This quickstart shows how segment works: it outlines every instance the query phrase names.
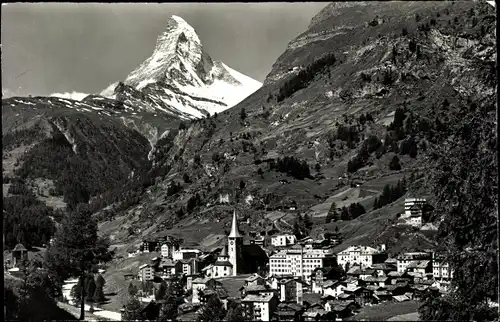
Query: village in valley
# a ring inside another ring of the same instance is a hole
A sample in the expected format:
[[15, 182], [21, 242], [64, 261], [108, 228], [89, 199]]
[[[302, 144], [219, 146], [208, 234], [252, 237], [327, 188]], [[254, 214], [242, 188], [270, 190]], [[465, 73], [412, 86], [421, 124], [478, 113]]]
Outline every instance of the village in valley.
[[[178, 304], [177, 321], [194, 321], [212, 298], [217, 298], [226, 310], [239, 304], [243, 317], [249, 320], [266, 321], [297, 321], [342, 320], [356, 315], [363, 307], [380, 305], [386, 302], [397, 303], [418, 300], [426, 290], [443, 294], [447, 293], [453, 273], [447, 263], [433, 249], [416, 249], [411, 252], [389, 255], [384, 244], [373, 247], [361, 245], [352, 245], [337, 253], [332, 250], [343, 242], [342, 232], [326, 233], [318, 240], [308, 237], [298, 240], [294, 234], [276, 234], [268, 239], [246, 236], [239, 231], [237, 212], [232, 215], [231, 229], [224, 246], [216, 248], [211, 252], [204, 252], [193, 247], [184, 248], [181, 240], [171, 236], [144, 241], [137, 251], [127, 256], [134, 257], [142, 253], [158, 253], [150, 262], [144, 262], [134, 273], [124, 273], [124, 278], [129, 284], [129, 292], [136, 296], [142, 304], [142, 314], [153, 319], [157, 317], [166, 291], [176, 289]], [[422, 210], [426, 203], [425, 199], [405, 199], [405, 212], [399, 217], [406, 221], [406, 225], [422, 227]], [[141, 285], [138, 290], [132, 282]]]

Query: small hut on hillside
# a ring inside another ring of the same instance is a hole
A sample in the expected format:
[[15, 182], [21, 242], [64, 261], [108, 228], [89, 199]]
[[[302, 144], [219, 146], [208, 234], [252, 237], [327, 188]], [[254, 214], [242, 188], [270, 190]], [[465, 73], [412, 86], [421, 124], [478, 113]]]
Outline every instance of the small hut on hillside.
[[13, 265], [16, 266], [17, 266], [23, 262], [23, 261], [28, 259], [28, 250], [20, 243], [18, 243], [12, 251], [12, 257]]

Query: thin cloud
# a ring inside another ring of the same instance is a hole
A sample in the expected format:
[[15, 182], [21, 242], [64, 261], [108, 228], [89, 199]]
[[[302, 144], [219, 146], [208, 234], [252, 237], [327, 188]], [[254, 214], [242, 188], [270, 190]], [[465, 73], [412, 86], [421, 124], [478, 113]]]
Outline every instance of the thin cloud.
[[74, 92], [68, 93], [70, 92], [62, 93], [54, 93], [49, 96], [62, 98], [75, 100], [80, 101], [84, 99], [85, 97], [89, 95], [90, 94], [73, 91]]

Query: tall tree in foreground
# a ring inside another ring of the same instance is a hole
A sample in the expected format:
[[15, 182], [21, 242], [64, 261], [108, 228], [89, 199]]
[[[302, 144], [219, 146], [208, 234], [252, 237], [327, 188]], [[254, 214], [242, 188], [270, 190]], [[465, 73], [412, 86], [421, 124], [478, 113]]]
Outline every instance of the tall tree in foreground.
[[493, 320], [498, 319], [497, 309], [489, 306], [488, 301], [498, 301], [498, 279], [497, 252], [498, 246], [497, 225], [498, 189], [496, 121], [495, 112], [495, 104], [492, 100], [488, 102], [482, 102], [476, 106], [460, 106], [452, 111], [454, 119], [448, 122], [447, 141], [436, 146], [433, 155], [435, 163], [429, 179], [436, 198], [436, 213], [443, 213], [444, 217], [439, 229], [439, 241], [446, 253], [446, 257], [454, 273], [450, 293], [443, 297], [429, 292], [424, 298], [419, 311], [423, 320]]
[[[80, 319], [84, 320], [84, 297], [87, 293], [84, 281], [85, 277], [92, 269], [93, 264], [101, 257], [102, 252], [107, 253], [101, 248], [107, 248], [98, 242], [97, 229], [97, 224], [92, 215], [87, 205], [81, 204], [63, 218], [61, 225], [56, 232], [54, 245], [48, 249], [47, 260], [47, 265], [49, 269], [57, 278], [59, 286], [62, 285], [62, 281], [70, 277], [79, 276], [82, 282], [80, 285], [82, 286], [81, 295], [81, 314]], [[92, 297], [93, 293], [88, 295]]]

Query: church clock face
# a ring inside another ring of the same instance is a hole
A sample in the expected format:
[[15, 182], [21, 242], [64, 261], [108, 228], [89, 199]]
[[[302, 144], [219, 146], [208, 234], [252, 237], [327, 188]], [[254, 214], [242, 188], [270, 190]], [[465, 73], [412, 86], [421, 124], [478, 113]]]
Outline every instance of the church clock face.
[[231, 245], [234, 245], [234, 241], [232, 239], [230, 242]]

